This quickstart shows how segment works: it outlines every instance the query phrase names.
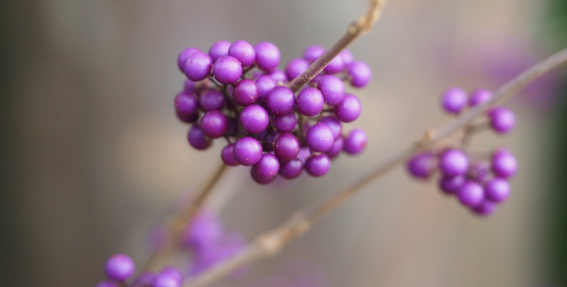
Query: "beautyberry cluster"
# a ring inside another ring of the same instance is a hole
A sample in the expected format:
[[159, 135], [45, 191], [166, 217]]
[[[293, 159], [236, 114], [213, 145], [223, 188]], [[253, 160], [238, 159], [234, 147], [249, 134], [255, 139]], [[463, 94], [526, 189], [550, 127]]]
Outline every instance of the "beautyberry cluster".
[[[494, 131], [500, 134], [505, 134], [511, 131], [515, 125], [515, 116], [509, 109], [502, 107], [493, 107], [486, 113], [487, 122], [467, 126], [464, 130], [462, 141], [458, 147], [447, 147], [421, 152], [410, 159], [407, 164], [407, 169], [412, 176], [419, 179], [428, 179], [439, 171], [439, 187], [445, 193], [450, 195], [454, 194], [463, 205], [469, 208], [478, 215], [485, 216], [492, 214], [498, 205], [503, 202], [509, 197], [511, 190], [508, 180], [516, 174], [518, 166], [517, 162], [511, 151], [505, 148], [499, 148], [492, 152], [488, 158], [465, 150], [465, 145], [469, 136], [485, 127], [489, 127]], [[492, 94], [489, 90], [483, 89], [474, 90], [469, 96], [463, 89], [453, 88], [446, 91], [442, 96], [441, 103], [444, 110], [449, 113], [458, 114], [468, 107], [473, 107], [486, 102], [492, 98]]]
[[132, 287], [178, 287], [182, 286], [183, 279], [183, 275], [177, 268], [169, 266], [164, 268], [156, 274], [148, 272], [143, 273], [136, 278], [133, 283], [129, 284], [128, 285], [127, 280], [131, 279], [135, 271], [135, 265], [131, 258], [123, 254], [116, 254], [109, 258], [105, 267], [105, 272], [108, 280], [100, 282], [96, 287], [121, 287], [125, 286]]
[[352, 122], [359, 117], [362, 108], [358, 97], [345, 92], [345, 81], [358, 88], [366, 86], [371, 78], [371, 70], [365, 62], [356, 61], [349, 51], [345, 50], [336, 57], [304, 88], [297, 93], [285, 85], [301, 74], [325, 52], [324, 48], [316, 45], [308, 47], [301, 58], [291, 60], [283, 71], [277, 68], [280, 62], [280, 51], [273, 43], [263, 42], [254, 46], [245, 41], [230, 42], [221, 40], [212, 45], [207, 54], [196, 48], [188, 48], [182, 51], [178, 58], [178, 67], [187, 77], [183, 91], [176, 96], [174, 103], [178, 118], [184, 122], [192, 124], [188, 134], [189, 144], [200, 151], [210, 147], [214, 139], [224, 137], [228, 143], [221, 152], [221, 157], [225, 164], [231, 166], [251, 166], [251, 176], [257, 183], [266, 184], [274, 180], [278, 174], [287, 179], [297, 178], [304, 169], [309, 175], [317, 177], [326, 174], [330, 168], [332, 159], [342, 151], [348, 154], [358, 154], [365, 148], [367, 137], [362, 129], [354, 129], [343, 135], [342, 123]]

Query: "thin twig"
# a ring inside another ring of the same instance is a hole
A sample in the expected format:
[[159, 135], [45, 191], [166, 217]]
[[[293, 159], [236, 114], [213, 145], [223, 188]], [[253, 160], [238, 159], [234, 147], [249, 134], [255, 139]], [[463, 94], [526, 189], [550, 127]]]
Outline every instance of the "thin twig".
[[504, 102], [517, 93], [535, 79], [567, 63], [567, 49], [564, 49], [530, 68], [500, 88], [491, 100], [470, 110], [459, 117], [453, 122], [441, 128], [436, 132], [427, 132], [425, 137], [418, 144], [414, 144], [385, 162], [350, 186], [323, 201], [302, 210], [295, 212], [293, 216], [278, 228], [260, 235], [242, 252], [234, 256], [205, 272], [193, 281], [187, 283], [184, 287], [197, 287], [206, 286], [222, 278], [241, 267], [266, 257], [278, 254], [285, 245], [307, 232], [315, 221], [339, 206], [357, 192], [378, 178], [402, 163], [418, 152], [430, 148], [439, 141], [464, 127], [494, 104]]

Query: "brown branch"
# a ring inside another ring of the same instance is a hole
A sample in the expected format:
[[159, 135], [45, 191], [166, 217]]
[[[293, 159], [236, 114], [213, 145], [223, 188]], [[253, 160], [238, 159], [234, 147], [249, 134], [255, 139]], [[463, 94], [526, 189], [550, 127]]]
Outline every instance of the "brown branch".
[[328, 199], [297, 212], [286, 222], [279, 227], [273, 230], [258, 236], [244, 251], [230, 258], [207, 271], [193, 281], [187, 283], [184, 287], [195, 287], [206, 286], [222, 278], [241, 267], [269, 256], [277, 255], [285, 245], [307, 232], [312, 224], [327, 213], [335, 209], [352, 196], [373, 181], [404, 162], [416, 153], [429, 148], [442, 139], [463, 128], [477, 117], [482, 115], [487, 109], [497, 103], [503, 102], [516, 94], [531, 82], [540, 76], [549, 72], [567, 63], [567, 48], [535, 65], [512, 80], [499, 89], [491, 100], [470, 110], [459, 117], [453, 122], [441, 128], [436, 132], [427, 132], [418, 145], [414, 144], [385, 162], [368, 174], [361, 178], [352, 185], [337, 193]]
[[324, 54], [308, 67], [306, 71], [291, 81], [288, 86], [295, 92], [302, 88], [306, 84], [314, 78], [318, 74], [342, 51], [346, 48], [359, 37], [372, 29], [373, 24], [379, 20], [383, 8], [386, 3], [386, 0], [369, 0], [369, 6], [366, 14], [364, 15], [356, 21], [350, 24], [345, 34], [328, 50]]

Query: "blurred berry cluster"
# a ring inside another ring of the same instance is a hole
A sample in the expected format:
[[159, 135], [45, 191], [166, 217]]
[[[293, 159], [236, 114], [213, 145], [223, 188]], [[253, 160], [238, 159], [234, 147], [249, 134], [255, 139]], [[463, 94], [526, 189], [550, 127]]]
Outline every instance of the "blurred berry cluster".
[[[515, 116], [509, 109], [502, 107], [495, 107], [488, 110], [486, 114], [486, 121], [475, 126], [469, 125], [464, 130], [462, 143], [457, 147], [447, 147], [437, 148], [419, 153], [410, 159], [407, 164], [407, 169], [412, 176], [419, 179], [428, 179], [439, 170], [439, 187], [445, 193], [450, 195], [454, 194], [463, 205], [469, 208], [476, 214], [486, 216], [494, 212], [498, 204], [502, 203], [509, 197], [511, 189], [508, 180], [517, 173], [517, 162], [511, 151], [505, 148], [499, 148], [489, 154], [476, 154], [465, 149], [466, 139], [473, 133], [483, 127], [488, 127], [500, 134], [505, 134], [511, 131], [515, 125]], [[469, 96], [463, 89], [453, 88], [446, 91], [442, 96], [441, 103], [444, 110], [449, 113], [458, 114], [468, 107], [474, 107], [488, 101], [492, 98], [492, 94], [489, 90], [483, 89], [474, 90]]]
[[191, 146], [199, 150], [210, 148], [213, 139], [224, 137], [227, 142], [220, 155], [225, 164], [231, 166], [252, 166], [251, 173], [253, 179], [260, 184], [270, 183], [278, 174], [287, 179], [297, 178], [304, 169], [309, 175], [317, 177], [326, 174], [330, 168], [332, 159], [342, 151], [348, 154], [357, 154], [363, 151], [367, 140], [366, 133], [359, 128], [343, 134], [342, 124], [356, 120], [361, 112], [361, 103], [357, 97], [345, 92], [344, 81], [357, 88], [363, 87], [371, 80], [371, 70], [367, 64], [355, 60], [349, 51], [345, 50], [336, 57], [305, 87], [296, 93], [285, 85], [306, 71], [308, 67], [324, 53], [325, 49], [317, 45], [308, 47], [301, 58], [291, 60], [283, 71], [277, 68], [280, 62], [280, 51], [273, 43], [263, 42], [254, 46], [245, 41], [230, 42], [220, 41], [212, 45], [207, 54], [196, 48], [188, 48], [182, 51], [178, 58], [178, 67], [187, 77], [183, 91], [176, 96], [174, 103], [178, 118], [184, 122], [192, 124], [188, 133], [188, 140]]

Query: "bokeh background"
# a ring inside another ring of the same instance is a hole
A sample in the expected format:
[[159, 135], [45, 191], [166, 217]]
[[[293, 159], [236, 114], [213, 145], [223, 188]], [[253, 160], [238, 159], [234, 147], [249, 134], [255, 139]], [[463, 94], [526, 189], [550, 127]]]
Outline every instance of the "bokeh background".
[[[124, 251], [141, 263], [146, 257], [146, 234], [180, 199], [198, 190], [220, 163], [220, 142], [203, 153], [189, 147], [185, 137], [188, 127], [177, 120], [172, 107], [173, 96], [181, 90], [184, 76], [176, 68], [177, 53], [189, 45], [205, 50], [217, 40], [271, 41], [280, 47], [283, 65], [312, 43], [328, 47], [343, 34], [346, 26], [366, 10], [366, 1], [333, 0], [133, 1], [25, 0], [0, 2], [0, 127], [0, 177], [2, 181], [0, 204], [0, 281], [3, 286], [93, 286], [103, 278], [103, 264], [109, 255]], [[247, 276], [215, 286], [279, 286], [289, 278], [306, 276], [321, 286], [567, 286], [567, 189], [567, 106], [565, 102], [565, 69], [534, 84], [509, 104], [518, 116], [518, 128], [507, 138], [488, 133], [474, 138], [473, 148], [486, 151], [503, 145], [510, 146], [522, 165], [513, 183], [513, 196], [489, 219], [479, 219], [439, 192], [433, 182], [415, 182], [401, 168], [376, 182], [314, 227], [308, 235], [286, 248], [282, 255], [252, 267]], [[352, 91], [362, 99], [363, 116], [348, 127], [363, 127], [370, 137], [365, 155], [352, 158], [342, 156], [323, 179], [305, 177], [291, 182], [278, 181], [266, 187], [253, 184], [244, 168], [232, 169], [218, 190], [235, 192], [221, 213], [227, 227], [241, 232], [249, 239], [283, 221], [291, 212], [343, 187], [412, 141], [427, 128], [443, 125], [452, 119], [439, 110], [438, 96], [446, 87], [459, 86], [469, 90], [479, 87], [495, 89], [530, 65], [567, 45], [567, 2], [563, 0], [425, 0], [390, 0], [377, 27], [350, 48], [356, 58], [368, 62], [375, 76], [368, 88]]]

